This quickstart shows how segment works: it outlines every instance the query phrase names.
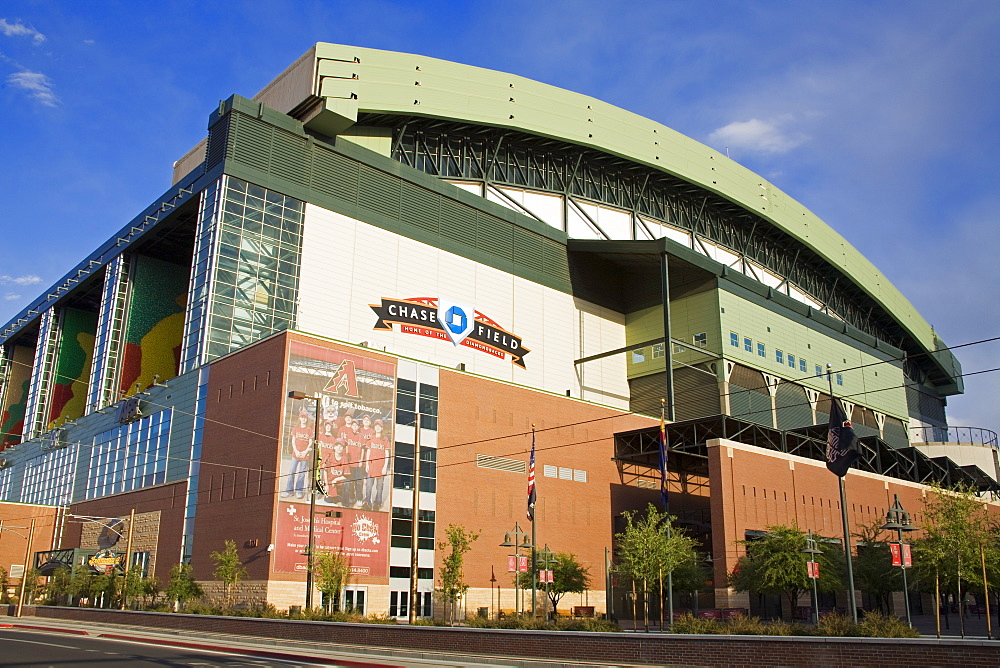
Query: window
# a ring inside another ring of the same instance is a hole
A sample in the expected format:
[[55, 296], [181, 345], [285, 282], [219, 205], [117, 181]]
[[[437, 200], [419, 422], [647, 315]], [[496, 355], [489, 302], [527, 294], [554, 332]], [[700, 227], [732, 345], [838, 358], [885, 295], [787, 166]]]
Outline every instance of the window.
[[794, 355], [790, 354], [787, 356], [787, 360], [788, 366], [794, 369], [796, 366], [796, 360]]
[[766, 357], [766, 349], [765, 344], [761, 343], [757, 343], [757, 352], [758, 356], [762, 357]]
[[807, 363], [805, 359], [800, 358], [799, 363], [799, 368], [800, 372], [805, 373], [807, 372]]
[[843, 378], [842, 374], [837, 373], [839, 374], [836, 374], [836, 383], [839, 387], [843, 385]]
[[[412, 489], [413, 481], [414, 445], [396, 442], [393, 460], [393, 488], [407, 490]], [[420, 447], [420, 492], [436, 493], [436, 448]]]
[[665, 355], [665, 343], [659, 343], [652, 346], [652, 358], [655, 359], [663, 358]]
[[159, 484], [165, 483], [166, 459], [172, 409], [168, 409], [97, 435], [91, 453], [91, 461], [87, 476], [86, 499], [91, 499]]
[[749, 352], [753, 352], [753, 344], [752, 339], [748, 338], [744, 338], [743, 341], [745, 351]]
[[777, 363], [782, 364], [783, 364], [784, 360], [783, 352], [780, 350], [775, 350], [775, 358]]
[[397, 395], [396, 422], [402, 425], [415, 426], [415, 414], [418, 404], [417, 400], [419, 394], [419, 410], [421, 418], [421, 429], [437, 430], [438, 387], [422, 383], [418, 385], [415, 381], [399, 378], [397, 382]]
[[646, 361], [646, 357], [645, 348], [639, 348], [632, 351], [632, 363], [634, 364], [641, 363]]
[[[409, 566], [390, 566], [390, 572], [389, 577], [392, 578], [409, 579], [411, 570]], [[418, 579], [422, 579], [433, 580], [433, 568], [418, 568]]]
[[819, 365], [815, 365], [815, 376], [820, 377], [823, 375], [823, 371], [821, 366]]
[[392, 591], [390, 594], [389, 617], [397, 617], [408, 616], [408, 605], [409, 591]]
[[[394, 507], [392, 511], [391, 534], [391, 547], [410, 548], [412, 544], [412, 509]], [[419, 515], [418, 540], [418, 548], [434, 550], [435, 511], [421, 510]]]
[[24, 503], [51, 505], [67, 505], [71, 502], [77, 457], [77, 445], [71, 445], [63, 448], [43, 453], [26, 461], [25, 466], [20, 501]]
[[740, 338], [738, 333], [732, 332], [730, 334], [730, 342], [731, 346], [735, 347], [739, 347], [739, 340]]
[[[408, 607], [409, 591], [394, 591], [390, 593], [389, 617], [405, 617], [409, 615]], [[433, 592], [416, 592], [416, 615], [419, 617], [432, 617], [432, 606]]]
[[[343, 609], [346, 611], [352, 611], [361, 614], [365, 614], [366, 588], [351, 588], [349, 587], [344, 589], [342, 593], [343, 601]], [[336, 598], [331, 601], [328, 593], [322, 593], [322, 602], [325, 607], [330, 607], [333, 611], [338, 612], [342, 609], [339, 598]]]
[[693, 341], [694, 345], [701, 347], [707, 347], [707, 343], [708, 341], [707, 337], [707, 333], [703, 332], [693, 335]]

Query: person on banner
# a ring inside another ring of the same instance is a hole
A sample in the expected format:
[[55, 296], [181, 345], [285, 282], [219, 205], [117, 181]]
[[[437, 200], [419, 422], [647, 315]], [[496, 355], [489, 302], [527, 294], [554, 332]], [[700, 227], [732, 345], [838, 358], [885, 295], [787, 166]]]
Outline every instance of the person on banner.
[[321, 432], [319, 439], [319, 465], [321, 470], [319, 480], [325, 484], [326, 483], [325, 470], [325, 462], [329, 460], [332, 456], [335, 442], [337, 438], [336, 431], [336, 422], [332, 419], [324, 419]]
[[352, 487], [351, 494], [355, 501], [355, 506], [360, 508], [363, 504], [364, 478], [364, 466], [365, 444], [361, 431], [361, 422], [355, 419], [350, 422], [351, 430], [345, 440], [347, 445], [347, 453], [351, 468], [351, 483]]
[[305, 485], [308, 472], [310, 468], [310, 459], [312, 455], [312, 443], [314, 430], [310, 425], [309, 413], [303, 409], [298, 412], [298, 425], [293, 427], [290, 432], [289, 439], [292, 458], [292, 466], [288, 475], [285, 489], [280, 496], [287, 499], [293, 495], [300, 499], [305, 497]]
[[323, 477], [326, 493], [325, 501], [339, 506], [348, 507], [352, 506], [354, 501], [349, 494], [350, 463], [346, 453], [346, 447], [343, 439], [337, 438], [333, 441], [332, 449], [323, 463]]
[[368, 454], [365, 465], [367, 478], [365, 488], [365, 507], [370, 510], [381, 510], [386, 479], [389, 469], [391, 441], [384, 433], [384, 422], [380, 419], [376, 419], [373, 424], [373, 434], [368, 443]]

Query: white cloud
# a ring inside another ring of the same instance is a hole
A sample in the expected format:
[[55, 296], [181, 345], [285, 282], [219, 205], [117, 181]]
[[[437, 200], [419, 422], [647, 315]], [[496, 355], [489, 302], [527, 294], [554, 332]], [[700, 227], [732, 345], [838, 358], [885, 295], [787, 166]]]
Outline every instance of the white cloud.
[[25, 70], [8, 75], [7, 79], [7, 83], [12, 86], [26, 90], [30, 95], [40, 103], [46, 106], [53, 107], [57, 106], [59, 99], [53, 91], [51, 82], [46, 75], [42, 73]]
[[12, 23], [6, 22], [8, 21], [0, 17], [0, 32], [9, 37], [20, 36], [30, 36], [36, 45], [40, 44], [46, 40], [46, 36], [33, 28], [26, 26], [18, 20]]
[[11, 301], [18, 300], [22, 297], [18, 294], [8, 293], [4, 295], [3, 299], [7, 301]]
[[767, 121], [754, 118], [747, 121], [734, 121], [711, 132], [708, 138], [711, 143], [718, 146], [763, 153], [785, 153], [809, 140], [807, 136], [801, 134], [783, 132], [780, 127], [782, 121]]
[[12, 277], [8, 275], [0, 275], [0, 285], [7, 285], [12, 284], [24, 286], [36, 284], [42, 281], [38, 275], [27, 275]]

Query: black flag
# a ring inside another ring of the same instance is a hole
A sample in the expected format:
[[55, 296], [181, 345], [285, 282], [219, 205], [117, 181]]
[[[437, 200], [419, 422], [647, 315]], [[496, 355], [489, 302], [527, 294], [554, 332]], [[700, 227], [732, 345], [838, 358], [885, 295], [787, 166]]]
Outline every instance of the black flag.
[[841, 478], [845, 475], [850, 467], [860, 456], [857, 436], [854, 431], [851, 424], [836, 398], [831, 397], [831, 406], [827, 445], [827, 468]]

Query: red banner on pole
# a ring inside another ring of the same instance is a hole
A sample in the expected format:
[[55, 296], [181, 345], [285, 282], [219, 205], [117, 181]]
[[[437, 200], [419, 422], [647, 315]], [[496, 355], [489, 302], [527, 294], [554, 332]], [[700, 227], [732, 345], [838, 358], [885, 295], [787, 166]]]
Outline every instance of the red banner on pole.
[[523, 556], [518, 556], [518, 571], [522, 573], [528, 572], [528, 565], [529, 559], [527, 555]]
[[515, 555], [508, 555], [508, 569], [507, 567], [508, 572], [516, 572], [517, 568], [516, 559]]
[[902, 547], [900, 543], [889, 543], [889, 546], [891, 554], [891, 562], [892, 566], [903, 566], [902, 553]]
[[808, 570], [808, 577], [814, 579], [819, 578], [819, 562], [809, 561], [811, 562], [807, 562]]
[[912, 561], [911, 546], [908, 544], [902, 544], [902, 567], [912, 567]]

